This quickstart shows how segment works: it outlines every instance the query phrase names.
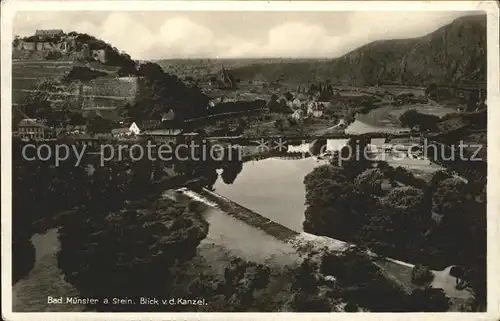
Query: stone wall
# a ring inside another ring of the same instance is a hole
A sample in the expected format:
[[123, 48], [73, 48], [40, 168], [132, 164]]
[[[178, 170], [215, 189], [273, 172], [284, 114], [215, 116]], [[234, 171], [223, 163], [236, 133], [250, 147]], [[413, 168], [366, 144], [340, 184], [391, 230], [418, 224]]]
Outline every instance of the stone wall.
[[26, 60], [45, 60], [47, 56], [50, 52], [58, 52], [63, 55], [62, 59], [80, 59], [85, 57], [85, 53], [84, 50], [77, 50], [76, 45], [76, 40], [73, 38], [66, 38], [59, 42], [39, 41], [33, 41], [35, 42], [20, 40], [16, 40], [13, 45], [13, 59]]
[[127, 97], [130, 101], [134, 101], [137, 95], [139, 88], [139, 78], [135, 77], [122, 77], [118, 78], [99, 78], [92, 80], [87, 85], [92, 87], [94, 91], [94, 95], [104, 96]]

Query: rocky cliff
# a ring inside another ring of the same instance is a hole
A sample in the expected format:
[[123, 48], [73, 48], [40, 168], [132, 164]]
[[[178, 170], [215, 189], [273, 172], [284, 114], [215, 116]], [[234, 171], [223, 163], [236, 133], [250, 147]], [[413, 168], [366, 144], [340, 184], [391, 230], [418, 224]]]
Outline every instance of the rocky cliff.
[[309, 81], [313, 79], [330, 80], [335, 83], [342, 83], [354, 85], [368, 85], [382, 83], [417, 85], [433, 82], [445, 84], [456, 83], [484, 82], [486, 77], [486, 15], [462, 17], [443, 27], [423, 37], [410, 39], [376, 41], [359, 48], [339, 58], [327, 61], [286, 63], [267, 64], [265, 65], [255, 64], [232, 70], [232, 74], [236, 77], [244, 79], [252, 79], [263, 75], [269, 82], [280, 78], [289, 81]]

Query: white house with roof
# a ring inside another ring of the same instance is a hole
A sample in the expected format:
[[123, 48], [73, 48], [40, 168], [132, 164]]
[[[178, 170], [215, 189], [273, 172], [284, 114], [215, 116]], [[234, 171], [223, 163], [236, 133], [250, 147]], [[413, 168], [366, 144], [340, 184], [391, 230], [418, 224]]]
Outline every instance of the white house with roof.
[[306, 102], [302, 100], [301, 99], [297, 97], [292, 100], [293, 101], [288, 101], [287, 104], [288, 107], [294, 110], [301, 108], [301, 106]]
[[42, 122], [36, 119], [22, 119], [18, 125], [18, 132], [21, 138], [30, 139], [44, 139], [49, 129], [49, 127]]
[[129, 131], [135, 135], [139, 135], [141, 131], [136, 123], [137, 122], [133, 122], [129, 128]]
[[295, 110], [291, 116], [291, 118], [295, 120], [299, 120], [303, 118], [304, 113], [302, 109], [298, 109], [296, 110]]
[[131, 133], [128, 127], [124, 127], [120, 128], [116, 128], [111, 130], [112, 137], [119, 138], [131, 135]]

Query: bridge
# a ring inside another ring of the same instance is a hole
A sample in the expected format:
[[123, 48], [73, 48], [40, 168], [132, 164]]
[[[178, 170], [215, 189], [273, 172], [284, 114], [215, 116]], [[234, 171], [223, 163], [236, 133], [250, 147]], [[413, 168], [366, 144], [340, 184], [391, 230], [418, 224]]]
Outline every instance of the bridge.
[[407, 138], [412, 139], [421, 139], [422, 136], [408, 133], [378, 133], [356, 134], [349, 134], [342, 132], [332, 133], [320, 135], [311, 135], [285, 136], [274, 135], [262, 136], [227, 136], [203, 137], [203, 139], [229, 142], [244, 145], [252, 145], [259, 144], [259, 141], [278, 141], [280, 140], [285, 143], [289, 143], [293, 144], [297, 143], [301, 143], [301, 141], [313, 141], [319, 139], [348, 139], [352, 138], [383, 139]]
[[[225, 143], [230, 143], [234, 145], [259, 145], [260, 142], [277, 142], [281, 141], [284, 145], [291, 145], [300, 144], [304, 141], [309, 142], [319, 139], [338, 139], [361, 138], [366, 138], [370, 139], [381, 138], [389, 139], [394, 138], [422, 139], [414, 134], [402, 133], [403, 134], [387, 133], [349, 134], [341, 133], [330, 133], [332, 134], [318, 135], [286, 136], [271, 135], [267, 136], [199, 136], [201, 140], [210, 141], [217, 141]], [[53, 142], [75, 142], [79, 144], [83, 143], [91, 145], [95, 143], [109, 142], [124, 143], [130, 143], [134, 144], [146, 141], [150, 138], [142, 135], [120, 138], [116, 138], [108, 134], [98, 134], [96, 135], [82, 134], [78, 135], [38, 140], [36, 142], [44, 143]], [[192, 135], [181, 135], [176, 137], [192, 137]]]

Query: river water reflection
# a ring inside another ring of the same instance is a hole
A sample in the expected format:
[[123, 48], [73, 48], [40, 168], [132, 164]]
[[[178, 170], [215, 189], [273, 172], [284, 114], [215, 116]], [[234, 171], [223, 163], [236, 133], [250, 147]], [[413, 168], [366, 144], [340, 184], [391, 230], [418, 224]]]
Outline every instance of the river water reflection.
[[[303, 232], [302, 224], [304, 220], [305, 204], [305, 188], [303, 183], [304, 177], [319, 165], [326, 164], [328, 160], [319, 160], [314, 157], [308, 157], [296, 159], [274, 158], [245, 162], [231, 184], [219, 177], [213, 186], [217, 193], [234, 201], [272, 220], [298, 232]], [[383, 153], [375, 155], [374, 159], [387, 161], [393, 167], [401, 166], [413, 170], [417, 177], [427, 172], [433, 172], [442, 168], [429, 162], [425, 159], [398, 158], [391, 154]], [[346, 144], [347, 139], [327, 139], [327, 151], [339, 150]], [[288, 153], [303, 153], [303, 156], [309, 156], [309, 144], [305, 144], [288, 147]], [[371, 144], [380, 147], [384, 144], [385, 139], [372, 139]], [[355, 129], [363, 130], [358, 125]]]
[[312, 158], [308, 158], [291, 160], [276, 158], [270, 158], [262, 160], [256, 161], [251, 161], [244, 164], [242, 170], [232, 184], [226, 184], [220, 179], [217, 180], [214, 186], [216, 192], [248, 208], [253, 210], [270, 219], [298, 232], [302, 231], [302, 224], [304, 219], [305, 201], [305, 190], [303, 182], [304, 177], [317, 166], [327, 163], [324, 161], [318, 161]]

